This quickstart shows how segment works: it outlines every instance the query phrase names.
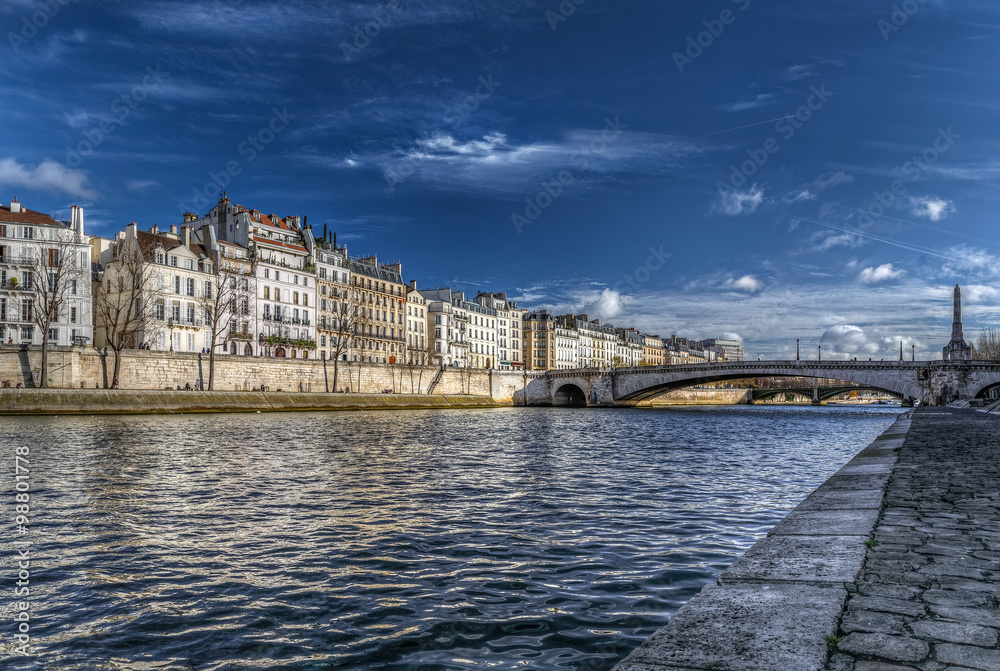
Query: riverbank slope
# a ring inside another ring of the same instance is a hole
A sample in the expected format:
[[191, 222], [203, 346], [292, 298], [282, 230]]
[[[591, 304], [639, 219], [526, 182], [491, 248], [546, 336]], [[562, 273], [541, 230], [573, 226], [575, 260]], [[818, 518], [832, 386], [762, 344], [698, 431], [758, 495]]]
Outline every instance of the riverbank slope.
[[333, 394], [278, 392], [223, 392], [126, 390], [0, 389], [0, 414], [13, 415], [116, 414], [216, 412], [257, 412], [331, 410], [419, 409], [431, 408], [444, 409], [498, 407], [511, 406], [510, 402], [497, 402], [487, 396], [463, 395], [394, 394]]

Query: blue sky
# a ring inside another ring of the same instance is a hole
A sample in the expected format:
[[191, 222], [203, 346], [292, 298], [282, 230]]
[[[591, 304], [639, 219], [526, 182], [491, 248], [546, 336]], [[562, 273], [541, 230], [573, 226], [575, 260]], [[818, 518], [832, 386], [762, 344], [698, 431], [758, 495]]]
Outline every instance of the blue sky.
[[965, 286], [967, 336], [1000, 321], [1000, 253], [994, 219], [1000, 188], [999, 4], [992, 0], [858, 1], [722, 0], [713, 1], [483, 0], [299, 1], [5, 0], [0, 9], [5, 35], [0, 50], [0, 199], [67, 216], [70, 204], [85, 205], [90, 232], [108, 236], [134, 219], [143, 227], [178, 223], [185, 209], [205, 213], [224, 182], [233, 201], [271, 213], [304, 215], [315, 228], [332, 227], [353, 253], [403, 261], [404, 276], [426, 286], [509, 292], [525, 306], [580, 312], [656, 333], [700, 338], [737, 334], [754, 357], [793, 357], [796, 337], [810, 355], [822, 342], [825, 356], [893, 357], [901, 339], [924, 357], [937, 358], [950, 333], [951, 288]]

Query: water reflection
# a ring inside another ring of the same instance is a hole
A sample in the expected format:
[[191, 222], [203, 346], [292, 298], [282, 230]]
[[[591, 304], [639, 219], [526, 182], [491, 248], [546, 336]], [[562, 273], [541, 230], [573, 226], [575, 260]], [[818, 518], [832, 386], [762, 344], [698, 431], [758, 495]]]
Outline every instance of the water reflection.
[[42, 668], [31, 662], [10, 668], [82, 669], [600, 669], [609, 668], [774, 524], [783, 514], [894, 420], [889, 408], [731, 408], [691, 410], [587, 411], [534, 409], [76, 418], [20, 418], [6, 421], [5, 458], [18, 443], [31, 446], [39, 581], [33, 595]]

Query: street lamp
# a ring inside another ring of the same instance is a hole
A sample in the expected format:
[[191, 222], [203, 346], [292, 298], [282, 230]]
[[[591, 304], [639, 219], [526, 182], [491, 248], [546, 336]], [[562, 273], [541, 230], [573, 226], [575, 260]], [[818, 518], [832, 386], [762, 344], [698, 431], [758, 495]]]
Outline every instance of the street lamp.
[[170, 340], [170, 346], [169, 351], [174, 351], [173, 343], [172, 332], [174, 324], [172, 317], [168, 319], [168, 323]]
[[915, 361], [915, 344], [911, 344], [911, 361]]
[[800, 359], [800, 341], [798, 338], [796, 341], [796, 360], [799, 361]]
[[822, 362], [821, 353], [821, 345], [819, 345], [818, 348], [818, 361]]

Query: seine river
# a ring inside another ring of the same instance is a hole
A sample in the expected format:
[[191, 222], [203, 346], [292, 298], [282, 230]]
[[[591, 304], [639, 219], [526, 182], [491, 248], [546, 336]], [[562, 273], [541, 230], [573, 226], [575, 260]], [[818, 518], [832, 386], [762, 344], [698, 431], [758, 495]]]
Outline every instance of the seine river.
[[[5, 669], [99, 670], [376, 669], [609, 669], [776, 523], [783, 515], [895, 420], [899, 407], [740, 407], [681, 410], [604, 410], [526, 409], [3, 419], [3, 521], [0, 653]], [[30, 542], [30, 657], [13, 657], [17, 551], [12, 541]], [[24, 536], [14, 526], [15, 447], [29, 447], [30, 519]]]

